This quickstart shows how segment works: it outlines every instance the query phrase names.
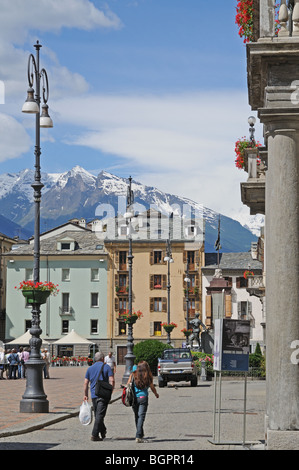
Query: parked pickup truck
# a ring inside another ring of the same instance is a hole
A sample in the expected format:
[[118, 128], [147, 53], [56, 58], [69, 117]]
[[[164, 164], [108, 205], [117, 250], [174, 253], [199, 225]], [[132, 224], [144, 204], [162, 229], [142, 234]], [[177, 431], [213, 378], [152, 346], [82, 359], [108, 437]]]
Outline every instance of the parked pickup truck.
[[170, 381], [180, 382], [181, 381], [191, 381], [191, 386], [195, 387], [197, 383], [198, 370], [194, 363], [190, 350], [185, 348], [180, 348], [178, 349], [168, 349], [164, 350], [162, 357], [158, 359], [158, 384], [160, 388], [165, 386]]

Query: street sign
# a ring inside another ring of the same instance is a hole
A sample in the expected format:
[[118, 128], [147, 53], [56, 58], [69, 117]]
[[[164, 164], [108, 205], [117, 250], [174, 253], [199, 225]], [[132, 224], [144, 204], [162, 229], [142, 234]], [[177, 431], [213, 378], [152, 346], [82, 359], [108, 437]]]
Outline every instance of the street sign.
[[248, 371], [249, 365], [250, 324], [249, 320], [245, 320], [215, 319], [214, 324], [214, 371]]

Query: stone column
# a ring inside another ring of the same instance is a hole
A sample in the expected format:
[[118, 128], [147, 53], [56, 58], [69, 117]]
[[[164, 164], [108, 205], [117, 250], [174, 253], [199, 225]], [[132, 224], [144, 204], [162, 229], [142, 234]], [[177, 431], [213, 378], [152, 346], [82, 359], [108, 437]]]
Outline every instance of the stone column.
[[292, 362], [291, 357], [293, 350], [291, 346], [293, 342], [299, 339], [299, 182], [298, 178], [299, 170], [299, 109], [281, 108], [260, 110], [260, 117], [265, 126], [266, 136], [268, 144], [268, 169], [266, 179], [266, 271], [267, 275], [266, 286], [267, 312], [266, 333], [267, 337], [266, 354], [267, 376], [267, 417], [268, 421], [267, 442], [267, 449], [299, 449], [299, 365]]

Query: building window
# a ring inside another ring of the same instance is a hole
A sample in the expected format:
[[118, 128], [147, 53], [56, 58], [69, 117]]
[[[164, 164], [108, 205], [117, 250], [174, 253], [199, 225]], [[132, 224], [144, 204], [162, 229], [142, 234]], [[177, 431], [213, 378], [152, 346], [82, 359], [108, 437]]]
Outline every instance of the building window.
[[70, 310], [70, 294], [68, 293], [62, 293], [62, 312], [64, 313], [68, 313]]
[[67, 242], [61, 242], [61, 250], [70, 250], [71, 244]]
[[119, 300], [119, 313], [122, 314], [120, 313], [125, 313], [127, 309], [128, 301], [128, 299], [124, 297], [125, 298], [120, 297]]
[[126, 270], [127, 266], [127, 252], [125, 251], [120, 251], [119, 254], [119, 269], [122, 270]]
[[160, 336], [162, 335], [162, 331], [161, 322], [154, 322], [154, 336]]
[[91, 307], [97, 307], [99, 306], [99, 302], [98, 293], [91, 293]]
[[91, 281], [99, 281], [99, 269], [97, 268], [91, 268]]
[[118, 334], [119, 336], [124, 335], [126, 335], [126, 323], [121, 321], [119, 321], [118, 324]]
[[70, 269], [68, 268], [63, 268], [62, 271], [62, 281], [70, 281]]
[[248, 284], [247, 278], [246, 280], [243, 276], [241, 277], [237, 277], [236, 280], [236, 287], [239, 288], [246, 288]]
[[127, 275], [125, 274], [120, 274], [119, 277], [119, 287], [123, 287], [125, 288], [127, 284]]
[[67, 334], [69, 331], [69, 321], [67, 320], [62, 320], [62, 334]]
[[98, 332], [98, 320], [91, 320], [91, 334], [97, 334]]
[[120, 226], [120, 235], [123, 236], [127, 236], [128, 234], [128, 229], [127, 225], [124, 225]]
[[154, 311], [159, 312], [163, 311], [162, 310], [162, 298], [154, 298]]
[[162, 261], [162, 252], [160, 251], [154, 251], [154, 264], [160, 264]]
[[167, 312], [167, 298], [165, 297], [158, 297], [154, 298], [150, 298], [150, 312]]
[[154, 288], [158, 289], [160, 288], [161, 290], [162, 286], [162, 276], [160, 275], [154, 275]]
[[31, 320], [25, 320], [25, 332], [27, 332], [31, 327]]
[[25, 271], [25, 278], [26, 282], [28, 280], [33, 280], [33, 269], [31, 268], [26, 268]]

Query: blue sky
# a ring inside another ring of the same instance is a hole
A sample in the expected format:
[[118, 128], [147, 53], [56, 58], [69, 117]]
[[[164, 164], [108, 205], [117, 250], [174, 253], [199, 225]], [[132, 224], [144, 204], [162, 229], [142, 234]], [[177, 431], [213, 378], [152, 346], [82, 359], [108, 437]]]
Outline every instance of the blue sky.
[[[0, 0], [0, 80], [5, 84], [5, 103], [0, 104], [0, 173], [13, 172], [34, 167], [34, 118], [20, 113], [27, 92], [27, 61], [37, 39], [42, 43], [41, 64], [48, 72], [50, 88], [49, 108], [54, 124], [54, 129], [41, 131], [42, 145], [42, 171], [54, 173], [67, 171], [78, 164], [94, 174], [104, 169], [124, 178], [131, 175], [134, 179], [167, 192], [190, 198], [226, 215], [240, 218], [249, 215], [249, 209], [242, 205], [240, 197], [240, 182], [246, 180], [246, 174], [234, 167], [234, 143], [238, 138], [248, 134], [247, 117], [253, 113], [248, 104], [246, 74], [246, 49], [235, 26], [235, 0], [108, 0]], [[258, 138], [260, 130], [257, 124]]]

